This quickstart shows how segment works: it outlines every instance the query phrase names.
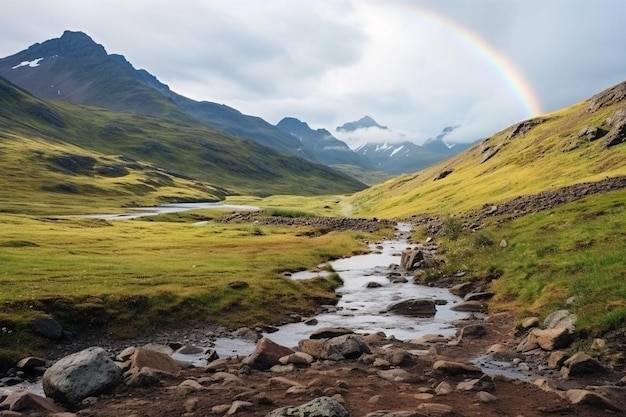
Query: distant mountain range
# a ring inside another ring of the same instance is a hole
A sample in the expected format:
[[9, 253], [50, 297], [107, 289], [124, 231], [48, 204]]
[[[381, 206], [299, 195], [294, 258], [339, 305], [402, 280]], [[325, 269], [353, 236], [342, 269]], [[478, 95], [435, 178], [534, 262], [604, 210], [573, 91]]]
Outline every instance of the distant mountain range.
[[[67, 101], [71, 103], [93, 105], [112, 110], [167, 118], [183, 122], [200, 121], [214, 129], [238, 137], [252, 141], [280, 152], [301, 157], [313, 162], [331, 166], [354, 166], [364, 170], [376, 170], [394, 174], [417, 170], [443, 159], [465, 148], [461, 147], [450, 148], [437, 138], [421, 147], [409, 142], [401, 144], [367, 144], [355, 151], [324, 129], [313, 130], [305, 122], [292, 118], [285, 118], [275, 126], [258, 117], [243, 114], [237, 110], [222, 104], [205, 101], [196, 101], [176, 93], [147, 71], [135, 69], [122, 55], [108, 54], [103, 46], [96, 43], [83, 32], [65, 31], [61, 37], [34, 44], [27, 49], [0, 60], [0, 75], [39, 98]], [[368, 115], [357, 121], [346, 123], [336, 130], [358, 133], [359, 129], [371, 128], [386, 129]]]

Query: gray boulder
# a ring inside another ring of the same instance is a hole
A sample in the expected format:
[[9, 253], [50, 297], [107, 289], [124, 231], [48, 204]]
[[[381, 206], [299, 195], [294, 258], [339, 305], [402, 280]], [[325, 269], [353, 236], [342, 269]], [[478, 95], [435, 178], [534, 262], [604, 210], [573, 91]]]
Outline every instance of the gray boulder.
[[62, 338], [63, 334], [63, 328], [56, 320], [51, 317], [44, 317], [36, 320], [32, 323], [33, 331], [37, 334], [43, 337], [53, 340], [57, 340]]
[[421, 298], [417, 299], [413, 299], [403, 300], [392, 304], [387, 307], [387, 311], [393, 313], [406, 316], [419, 317], [430, 317], [436, 315], [436, 304], [434, 300], [425, 298]]
[[569, 332], [574, 332], [577, 319], [577, 315], [571, 313], [567, 310], [559, 310], [552, 313], [545, 318], [544, 323], [544, 328], [547, 329], [565, 328], [569, 330]]
[[286, 417], [290, 416], [297, 417], [348, 417], [349, 415], [348, 411], [335, 399], [328, 397], [320, 397], [298, 406], [292, 407], [283, 407], [272, 411], [265, 417]]
[[121, 372], [118, 366], [109, 357], [106, 351], [99, 347], [92, 347], [60, 359], [44, 373], [42, 380], [43, 388], [46, 395], [61, 404], [72, 406], [76, 406], [85, 398], [99, 394], [115, 387], [121, 382]]
[[332, 360], [356, 359], [365, 353], [371, 353], [370, 348], [360, 335], [353, 334], [345, 335], [323, 340], [317, 339], [308, 339], [300, 340], [298, 347], [301, 352], [304, 352], [316, 358]]

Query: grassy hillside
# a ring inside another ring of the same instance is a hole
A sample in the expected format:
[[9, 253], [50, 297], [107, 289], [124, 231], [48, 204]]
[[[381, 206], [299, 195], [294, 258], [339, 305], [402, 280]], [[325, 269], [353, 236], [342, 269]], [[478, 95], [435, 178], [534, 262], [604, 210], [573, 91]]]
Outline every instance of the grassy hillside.
[[[485, 204], [496, 204], [524, 194], [532, 194], [576, 183], [600, 180], [608, 176], [626, 175], [626, 143], [606, 148], [604, 139], [591, 140], [581, 132], [584, 128], [597, 127], [599, 132], [609, 132], [612, 128], [606, 121], [626, 105], [623, 101], [610, 98], [616, 96], [609, 90], [598, 96], [569, 108], [524, 122], [496, 134], [465, 152], [431, 168], [416, 173], [398, 177], [354, 195], [348, 202], [352, 213], [360, 215], [375, 215], [381, 217], [402, 217], [424, 212], [448, 214], [479, 208]], [[451, 171], [444, 178], [435, 180], [443, 171]]]
[[[626, 189], [616, 191], [595, 195], [505, 222], [497, 218], [488, 219], [479, 231], [473, 232], [466, 229], [451, 238], [442, 238], [442, 251], [446, 260], [445, 273], [453, 273], [462, 270], [467, 272], [465, 279], [472, 280], [494, 275], [501, 276], [490, 285], [497, 295], [489, 305], [493, 311], [507, 310], [516, 312], [520, 318], [537, 314], [543, 317], [556, 310], [566, 308], [579, 315], [577, 330], [583, 334], [595, 336], [626, 327], [626, 261], [623, 256], [626, 239]], [[506, 246], [500, 245], [501, 240], [507, 241]]]
[[229, 194], [269, 195], [274, 194], [294, 194], [305, 195], [350, 193], [365, 187], [362, 183], [327, 167], [311, 163], [299, 158], [282, 154], [256, 144], [219, 133], [199, 123], [172, 120], [115, 112], [63, 103], [44, 102], [0, 79], [0, 166], [3, 172], [0, 199], [5, 204], [35, 203], [56, 204], [61, 201], [67, 205], [89, 203], [116, 207], [133, 204], [152, 204], [176, 200], [218, 200]]

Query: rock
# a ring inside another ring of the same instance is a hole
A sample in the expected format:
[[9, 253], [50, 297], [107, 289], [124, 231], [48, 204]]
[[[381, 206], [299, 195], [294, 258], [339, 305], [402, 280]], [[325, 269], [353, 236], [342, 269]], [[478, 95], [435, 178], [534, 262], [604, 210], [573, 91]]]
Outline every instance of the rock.
[[48, 399], [28, 391], [15, 391], [8, 395], [6, 399], [0, 403], [0, 410], [5, 409], [17, 412], [32, 412], [55, 413], [60, 413], [65, 411], [65, 410]]
[[448, 383], [444, 381], [440, 382], [435, 389], [435, 394], [438, 395], [446, 395], [450, 394], [454, 392], [454, 388]]
[[438, 263], [431, 252], [418, 248], [408, 248], [401, 253], [401, 258], [400, 267], [407, 271], [413, 270], [417, 268], [430, 268], [438, 266]]
[[144, 368], [148, 368], [174, 376], [181, 370], [181, 366], [170, 356], [159, 351], [140, 347], [136, 347], [133, 353], [130, 357], [131, 365], [131, 369], [130, 373], [139, 371]]
[[280, 358], [295, 353], [292, 349], [280, 345], [272, 341], [268, 337], [264, 337], [258, 341], [254, 352], [244, 359], [242, 363], [256, 369], [263, 370], [271, 368], [272, 366], [280, 364]]
[[444, 360], [436, 360], [433, 365], [433, 369], [449, 375], [465, 374], [469, 374], [482, 373], [481, 369], [473, 364], [456, 362]]
[[623, 410], [606, 397], [588, 390], [580, 389], [571, 389], [565, 392], [565, 398], [575, 405], [582, 404], [593, 406], [599, 408], [623, 412]]
[[381, 378], [390, 381], [395, 381], [395, 382], [407, 380], [411, 375], [405, 370], [401, 369], [390, 369], [388, 370], [381, 370], [376, 373]]
[[318, 339], [310, 339], [300, 340], [298, 347], [301, 352], [304, 352], [316, 358], [334, 360], [355, 359], [366, 353], [371, 353], [370, 349], [361, 336], [354, 334], [348, 334], [324, 340]]
[[546, 392], [551, 392], [556, 393], [560, 395], [563, 392], [551, 382], [545, 378], [541, 378], [534, 381], [533, 384], [534, 385], [538, 387], [542, 390]]
[[442, 179], [446, 177], [453, 172], [453, 169], [446, 169], [444, 170], [439, 172], [433, 179], [433, 181], [437, 181]]
[[132, 368], [124, 374], [125, 380], [125, 384], [130, 387], [148, 387], [158, 385], [165, 380], [175, 378], [172, 374], [147, 367], [141, 368]]
[[495, 387], [491, 377], [485, 376], [477, 379], [466, 380], [461, 382], [457, 384], [456, 389], [458, 391], [493, 391]]
[[246, 401], [234, 401], [231, 406], [228, 410], [226, 414], [228, 415], [232, 415], [234, 414], [241, 409], [245, 408], [249, 408], [255, 405], [254, 404], [254, 403]]
[[425, 298], [420, 298], [418, 299], [411, 299], [399, 301], [388, 306], [386, 310], [389, 312], [401, 315], [415, 317], [430, 317], [436, 315], [436, 306], [434, 300]]
[[483, 313], [487, 312], [487, 307], [483, 302], [479, 301], [464, 301], [449, 308], [454, 311], [461, 312], [476, 312]]
[[259, 333], [251, 329], [246, 327], [244, 327], [237, 329], [234, 333], [234, 337], [237, 338], [256, 343], [261, 337]]
[[307, 353], [303, 352], [294, 352], [294, 353], [284, 356], [279, 359], [279, 362], [284, 365], [291, 364], [298, 366], [309, 366], [314, 360], [313, 356]]
[[577, 319], [577, 315], [571, 313], [567, 310], [558, 310], [548, 315], [544, 321], [544, 329], [550, 329], [565, 328], [569, 330], [569, 332], [574, 332]]
[[470, 282], [465, 282], [454, 285], [449, 290], [451, 293], [460, 297], [463, 297], [468, 294], [471, 290], [473, 286], [474, 285]]
[[[175, 350], [171, 347], [166, 345], [154, 343], [149, 343], [142, 346], [141, 345], [142, 348], [154, 351], [159, 352], [168, 356], [172, 356]], [[133, 347], [129, 348], [133, 350]], [[122, 355], [121, 353], [120, 356]]]
[[568, 359], [564, 361], [562, 370], [561, 372], [563, 377], [567, 378], [601, 374], [607, 372], [606, 368], [597, 360], [582, 352], [578, 352]]
[[32, 323], [33, 331], [37, 334], [43, 337], [53, 340], [57, 340], [62, 338], [63, 334], [63, 328], [56, 320], [51, 317], [46, 317], [37, 319]]
[[121, 381], [121, 372], [117, 365], [110, 359], [104, 349], [97, 347], [92, 347], [71, 355], [64, 357], [51, 366], [44, 374], [42, 379], [43, 387], [46, 396], [64, 405], [76, 406], [85, 398], [101, 393], [118, 385]]
[[372, 364], [373, 367], [378, 368], [388, 369], [390, 367], [390, 363], [386, 360], [382, 358], [376, 358]]
[[46, 362], [44, 359], [36, 357], [27, 357], [22, 359], [16, 364], [16, 368], [23, 371], [27, 373], [38, 372], [42, 370], [46, 366]]
[[538, 326], [540, 321], [539, 317], [528, 317], [524, 319], [523, 319], [520, 325], [521, 329], [526, 330]]
[[506, 239], [502, 239], [499, 244], [499, 247], [504, 249], [505, 248], [508, 246], [508, 241]]
[[495, 293], [487, 291], [483, 291], [485, 292], [473, 292], [469, 293], [464, 296], [464, 301], [483, 301], [491, 299], [495, 294]]
[[484, 325], [478, 324], [472, 324], [466, 326], [462, 328], [460, 332], [459, 339], [470, 337], [468, 338], [479, 338], [487, 334], [486, 330]]
[[291, 407], [283, 407], [272, 411], [265, 417], [346, 417], [350, 416], [348, 412], [341, 403], [334, 399], [329, 397], [320, 397], [299, 406]]
[[498, 401], [498, 398], [492, 394], [489, 393], [485, 391], [479, 391], [476, 395], [477, 399], [482, 403], [490, 403]]
[[560, 369], [563, 364], [568, 357], [563, 351], [555, 351], [550, 354], [550, 355], [548, 359], [548, 368], [553, 369]]
[[411, 366], [415, 363], [415, 359], [413, 355], [406, 350], [398, 348], [390, 348], [386, 349], [382, 352], [385, 359], [391, 366]]
[[355, 332], [350, 329], [345, 328], [341, 327], [324, 327], [326, 328], [321, 328], [312, 333], [309, 337], [311, 339], [327, 339], [348, 334], [352, 334]]
[[314, 326], [318, 324], [318, 320], [315, 318], [308, 318], [303, 321], [304, 324], [308, 326]]
[[567, 347], [574, 340], [574, 336], [565, 326], [560, 328], [546, 329], [545, 330], [534, 328], [526, 338], [525, 337], [516, 349], [520, 352], [526, 352], [540, 347], [542, 350], [550, 351]]
[[445, 416], [452, 413], [454, 409], [450, 406], [445, 404], [433, 403], [421, 403], [417, 408], [418, 411], [427, 415], [428, 416]]
[[379, 288], [383, 286], [383, 285], [379, 283], [374, 281], [371, 281], [366, 284], [366, 288]]

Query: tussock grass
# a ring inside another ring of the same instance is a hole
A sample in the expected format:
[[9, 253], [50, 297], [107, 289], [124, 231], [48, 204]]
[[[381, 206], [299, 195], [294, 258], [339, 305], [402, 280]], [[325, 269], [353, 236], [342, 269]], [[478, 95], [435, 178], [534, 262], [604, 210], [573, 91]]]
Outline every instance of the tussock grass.
[[[568, 308], [579, 315], [578, 329], [584, 334], [595, 335], [626, 326], [626, 259], [623, 252], [626, 247], [626, 191], [617, 191], [601, 195], [590, 197], [546, 211], [533, 214], [499, 225], [493, 224], [476, 233], [464, 231], [454, 240], [446, 239], [444, 248], [450, 272], [460, 269], [469, 270], [474, 278], [484, 277], [494, 270], [502, 271], [502, 277], [491, 284], [497, 294], [490, 306], [495, 310], [513, 309], [520, 317], [538, 314], [543, 317], [557, 309]], [[506, 238], [508, 245], [502, 249], [497, 243]]]

